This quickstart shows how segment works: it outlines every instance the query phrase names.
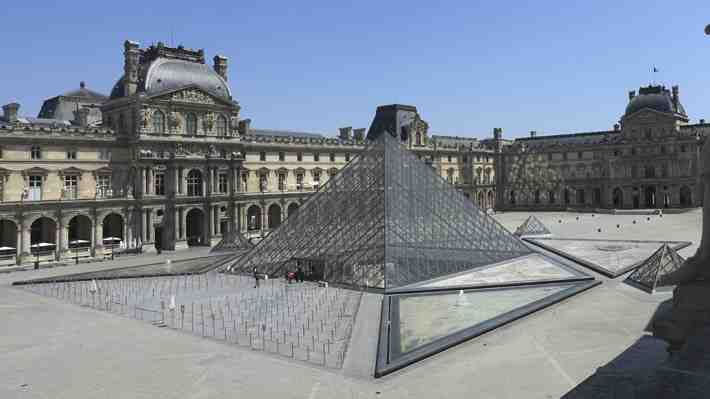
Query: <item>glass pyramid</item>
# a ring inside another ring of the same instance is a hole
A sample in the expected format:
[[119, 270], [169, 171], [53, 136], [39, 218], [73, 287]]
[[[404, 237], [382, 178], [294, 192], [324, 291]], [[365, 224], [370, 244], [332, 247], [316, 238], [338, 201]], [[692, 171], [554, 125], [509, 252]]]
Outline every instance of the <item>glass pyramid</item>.
[[667, 281], [667, 277], [677, 270], [682, 266], [684, 259], [672, 248], [667, 243], [662, 246], [637, 269], [628, 276], [627, 281], [649, 292], [653, 293], [658, 288], [671, 286]]
[[230, 267], [233, 272], [248, 273], [254, 269], [272, 276], [282, 276], [288, 271], [301, 267], [314, 278], [350, 286], [389, 289], [481, 267], [532, 253], [526, 245], [478, 208], [422, 161], [402, 147], [396, 138], [384, 132], [303, 204], [296, 213], [265, 238], [249, 253], [234, 260]]
[[222, 238], [215, 246], [210, 249], [210, 253], [225, 252], [237, 252], [249, 250], [254, 246], [251, 242], [244, 237], [240, 232], [236, 231], [231, 231], [224, 234]]
[[546, 235], [550, 235], [551, 233], [547, 227], [537, 218], [533, 214], [526, 219], [526, 221], [517, 228], [514, 234], [517, 236], [525, 236]]

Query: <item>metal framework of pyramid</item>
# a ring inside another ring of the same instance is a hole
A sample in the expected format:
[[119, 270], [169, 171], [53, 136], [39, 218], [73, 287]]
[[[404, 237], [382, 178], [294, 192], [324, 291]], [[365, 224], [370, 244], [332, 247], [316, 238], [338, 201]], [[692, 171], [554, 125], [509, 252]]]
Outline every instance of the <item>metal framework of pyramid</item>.
[[210, 253], [223, 252], [237, 252], [244, 251], [252, 249], [255, 246], [238, 231], [231, 231], [224, 234], [222, 238], [216, 245], [211, 248]]
[[667, 244], [663, 244], [655, 253], [642, 263], [627, 279], [631, 284], [651, 293], [655, 292], [659, 288], [672, 286], [667, 280], [668, 276], [680, 268], [684, 262], [684, 258], [679, 255], [674, 249]]
[[234, 260], [229, 269], [238, 273], [250, 273], [255, 267], [259, 272], [278, 277], [299, 267], [311, 270], [319, 279], [348, 286], [375, 288], [387, 290], [488, 265], [532, 253], [531, 249], [471, 202], [427, 165], [405, 149], [389, 134], [383, 133], [301, 206], [298, 212], [287, 218], [284, 223], [262, 240], [251, 252]]
[[514, 234], [517, 236], [531, 236], [550, 235], [551, 233], [547, 227], [537, 218], [533, 214], [526, 219], [526, 221], [517, 228]]

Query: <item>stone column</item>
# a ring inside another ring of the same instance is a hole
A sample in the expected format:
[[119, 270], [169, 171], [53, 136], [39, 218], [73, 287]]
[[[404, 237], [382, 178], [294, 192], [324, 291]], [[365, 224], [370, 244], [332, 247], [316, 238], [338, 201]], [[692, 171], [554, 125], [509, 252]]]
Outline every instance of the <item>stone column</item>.
[[179, 182], [180, 190], [180, 194], [185, 195], [187, 194], [187, 175], [185, 169], [186, 168], [180, 167], [180, 184]]
[[202, 195], [205, 196], [209, 194], [207, 190], [208, 185], [207, 182], [209, 178], [209, 169], [204, 169], [203, 177], [202, 182]]
[[31, 254], [30, 250], [31, 240], [31, 227], [28, 225], [24, 225], [23, 223], [22, 228], [22, 255], [25, 256], [30, 256]]
[[68, 225], [64, 221], [60, 219], [60, 228], [55, 231], [56, 236], [55, 237], [55, 243], [57, 243], [55, 252], [56, 256], [55, 257], [58, 262], [61, 258], [62, 254], [69, 250], [68, 243], [69, 239], [68, 238]]
[[96, 255], [96, 248], [98, 244], [99, 237], [97, 233], [98, 233], [98, 227], [96, 223], [96, 218], [93, 222], [92, 220], [91, 229], [91, 236], [90, 253], [91, 257], [95, 257]]
[[141, 196], [143, 196], [147, 195], [147, 185], [146, 168], [142, 167], [140, 169], [140, 175], [141, 187], [140, 185], [141, 192]]
[[24, 247], [23, 237], [22, 230], [22, 224], [18, 224], [17, 226], [16, 237], [16, 263], [18, 266], [21, 262], [22, 255]]
[[261, 204], [261, 226], [260, 231], [262, 236], [263, 236], [267, 227], [267, 219], [266, 208], [265, 204]]
[[178, 168], [174, 166], [171, 169], [171, 173], [173, 181], [173, 195], [175, 196], [179, 195], [180, 191], [180, 173]]
[[209, 213], [208, 217], [209, 221], [209, 228], [210, 236], [212, 236], [216, 235], [215, 222], [215, 208], [217, 208], [213, 205], [211, 205], [209, 209]]

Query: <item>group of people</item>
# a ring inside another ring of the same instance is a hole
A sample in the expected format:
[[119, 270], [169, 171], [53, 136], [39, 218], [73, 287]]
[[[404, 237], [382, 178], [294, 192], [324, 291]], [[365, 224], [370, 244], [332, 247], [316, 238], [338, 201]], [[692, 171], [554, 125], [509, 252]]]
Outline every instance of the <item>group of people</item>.
[[[301, 267], [298, 267], [296, 271], [288, 271], [286, 274], [286, 280], [290, 285], [294, 280], [298, 282], [303, 282], [305, 279], [305, 273]], [[254, 267], [252, 271], [255, 282], [254, 288], [259, 288], [259, 280], [261, 276], [256, 267]]]

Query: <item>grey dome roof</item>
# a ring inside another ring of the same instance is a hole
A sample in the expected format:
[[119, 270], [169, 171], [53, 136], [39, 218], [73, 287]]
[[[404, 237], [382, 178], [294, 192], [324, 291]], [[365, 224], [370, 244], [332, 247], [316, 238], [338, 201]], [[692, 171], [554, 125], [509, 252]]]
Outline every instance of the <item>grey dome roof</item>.
[[659, 87], [658, 90], [654, 90], [651, 92], [645, 91], [640, 91], [639, 95], [634, 97], [628, 104], [625, 111], [625, 115], [629, 115], [646, 108], [665, 113], [673, 113], [685, 115], [686, 113], [679, 101], [675, 103], [674, 102], [669, 91]]
[[[148, 95], [180, 88], [189, 85], [195, 85], [211, 94], [226, 100], [231, 100], [231, 93], [227, 82], [212, 69], [205, 64], [176, 59], [164, 58], [158, 58], [152, 62], [141, 85], [141, 89]], [[114, 86], [111, 93], [111, 99], [118, 98], [123, 96], [123, 76]]]

